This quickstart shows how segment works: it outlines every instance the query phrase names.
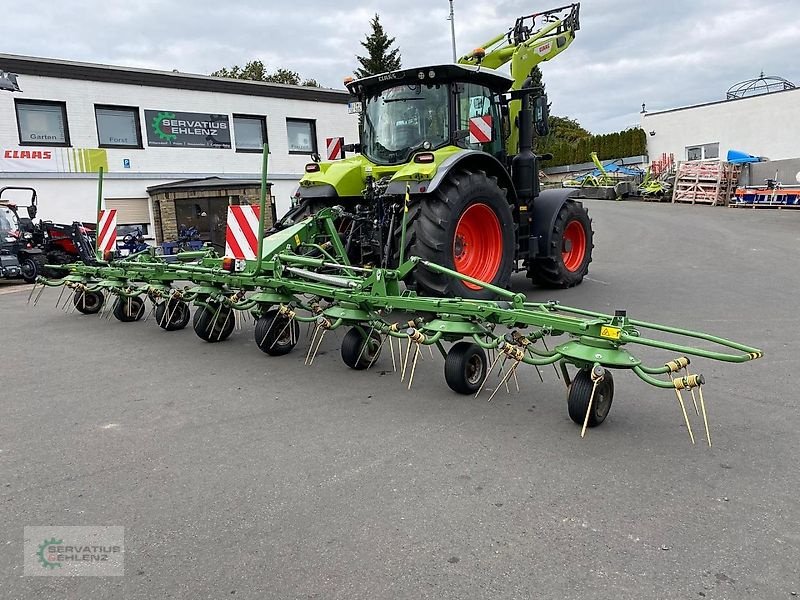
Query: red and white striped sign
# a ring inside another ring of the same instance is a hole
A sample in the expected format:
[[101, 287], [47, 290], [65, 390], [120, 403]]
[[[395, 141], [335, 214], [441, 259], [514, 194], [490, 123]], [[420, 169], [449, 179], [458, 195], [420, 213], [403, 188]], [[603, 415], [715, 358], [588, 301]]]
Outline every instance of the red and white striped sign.
[[258, 244], [259, 207], [250, 205], [233, 205], [228, 207], [226, 235], [226, 245], [225, 256], [237, 259], [244, 259], [255, 260], [257, 256]]
[[97, 250], [101, 252], [111, 251], [115, 249], [116, 239], [117, 217], [117, 209], [104, 209], [99, 212], [98, 218], [97, 241]]
[[492, 119], [491, 115], [485, 115], [483, 116], [470, 118], [469, 123], [470, 143], [474, 144], [491, 142], [492, 138]]
[[344, 158], [344, 137], [337, 137], [335, 138], [326, 138], [327, 156], [327, 160], [339, 160]]

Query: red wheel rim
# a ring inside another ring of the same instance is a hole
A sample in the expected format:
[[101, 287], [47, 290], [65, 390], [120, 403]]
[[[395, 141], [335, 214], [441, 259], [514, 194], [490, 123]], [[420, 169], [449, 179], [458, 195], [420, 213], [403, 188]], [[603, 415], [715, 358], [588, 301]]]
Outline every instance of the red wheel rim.
[[[503, 253], [503, 238], [500, 223], [496, 214], [487, 204], [477, 203], [468, 207], [466, 211], [462, 214], [456, 226], [453, 247], [454, 266], [458, 272], [486, 282], [492, 282], [496, 275], [501, 265]], [[468, 282], [463, 282], [466, 287], [475, 290], [483, 289], [479, 286]]]
[[568, 271], [573, 272], [577, 271], [582, 264], [586, 253], [586, 234], [583, 226], [578, 220], [573, 220], [568, 223], [563, 235], [562, 259], [565, 267]]

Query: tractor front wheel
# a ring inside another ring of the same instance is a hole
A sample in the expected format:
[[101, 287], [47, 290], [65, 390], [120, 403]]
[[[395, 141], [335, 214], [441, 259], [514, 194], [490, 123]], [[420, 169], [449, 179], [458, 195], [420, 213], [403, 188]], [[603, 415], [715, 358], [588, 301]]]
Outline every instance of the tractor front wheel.
[[587, 273], [589, 265], [592, 260], [593, 236], [591, 221], [586, 210], [581, 203], [568, 199], [560, 208], [552, 228], [548, 248], [548, 255], [534, 259], [529, 266], [528, 275], [534, 283], [553, 288], [568, 288], [579, 284]]
[[20, 262], [22, 276], [25, 282], [30, 283], [35, 283], [38, 276], [42, 274], [46, 261], [44, 256], [38, 254], [34, 255], [28, 254]]
[[[410, 207], [408, 226], [406, 257], [415, 256], [505, 289], [509, 284], [514, 260], [515, 226], [506, 191], [499, 186], [497, 178], [480, 171], [459, 170], [448, 175], [446, 180], [433, 193], [418, 198]], [[431, 271], [420, 265], [415, 270], [412, 276], [418, 292], [425, 295], [479, 299], [492, 299], [494, 294], [478, 285]]]

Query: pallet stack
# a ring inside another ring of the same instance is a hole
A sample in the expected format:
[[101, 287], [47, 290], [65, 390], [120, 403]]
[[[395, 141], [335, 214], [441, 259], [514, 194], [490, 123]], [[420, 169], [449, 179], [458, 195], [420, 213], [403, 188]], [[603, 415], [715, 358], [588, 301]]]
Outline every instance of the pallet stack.
[[741, 166], [739, 165], [717, 160], [705, 160], [701, 161], [686, 161], [678, 163], [672, 202], [726, 206], [733, 196], [737, 186]]

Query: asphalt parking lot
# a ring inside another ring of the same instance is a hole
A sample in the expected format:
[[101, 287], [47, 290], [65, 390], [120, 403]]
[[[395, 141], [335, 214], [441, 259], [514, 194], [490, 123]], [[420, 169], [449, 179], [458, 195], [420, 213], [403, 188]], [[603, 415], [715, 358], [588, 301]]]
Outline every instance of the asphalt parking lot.
[[[588, 200], [596, 231], [594, 260], [589, 279], [576, 289], [555, 292], [531, 288], [520, 276], [513, 283], [531, 297], [600, 310], [628, 309], [629, 316], [705, 330], [763, 348], [766, 358], [741, 366], [697, 360], [693, 365], [705, 375], [714, 446], [691, 445], [673, 393], [649, 387], [629, 373], [617, 375], [614, 405], [606, 422], [582, 438], [567, 414], [565, 387], [548, 368], [541, 384], [533, 368], [520, 369], [521, 392], [499, 393], [492, 402], [453, 394], [443, 380], [441, 358], [420, 362], [411, 393], [404, 390], [385, 355], [370, 372], [350, 372], [339, 359], [340, 335], [328, 334], [312, 367], [304, 366], [305, 343], [286, 357], [270, 358], [254, 347], [251, 325], [220, 344], [203, 343], [190, 329], [167, 334], [152, 322], [128, 324], [54, 309], [58, 291], [47, 290], [36, 308], [26, 306], [29, 286], [0, 284], [2, 370], [0, 376], [0, 531], [4, 598], [494, 598], [789, 598], [800, 593], [800, 448], [797, 380], [800, 211], [762, 211]], [[33, 525], [112, 525], [125, 527], [125, 575], [111, 578], [23, 577], [23, 527]]]

